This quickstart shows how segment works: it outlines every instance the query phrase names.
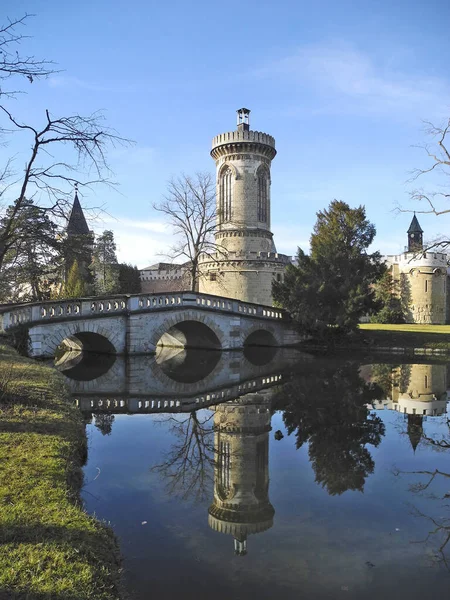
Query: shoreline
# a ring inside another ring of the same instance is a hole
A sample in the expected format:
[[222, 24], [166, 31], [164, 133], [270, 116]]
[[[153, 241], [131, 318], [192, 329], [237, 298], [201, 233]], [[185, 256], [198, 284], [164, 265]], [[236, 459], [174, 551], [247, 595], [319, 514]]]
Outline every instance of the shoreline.
[[303, 351], [315, 351], [331, 353], [348, 352], [358, 352], [391, 355], [424, 356], [439, 356], [444, 357], [450, 354], [450, 325], [399, 325], [361, 324], [357, 332], [346, 338], [330, 337], [326, 340], [320, 339], [309, 339], [296, 346]]
[[121, 559], [118, 543], [111, 528], [85, 512], [80, 495], [83, 482], [82, 467], [87, 457], [87, 442], [84, 422], [80, 410], [70, 402], [70, 397], [62, 377], [54, 368], [21, 356], [12, 348], [0, 342], [0, 599], [16, 599], [123, 600], [124, 596], [121, 578]]

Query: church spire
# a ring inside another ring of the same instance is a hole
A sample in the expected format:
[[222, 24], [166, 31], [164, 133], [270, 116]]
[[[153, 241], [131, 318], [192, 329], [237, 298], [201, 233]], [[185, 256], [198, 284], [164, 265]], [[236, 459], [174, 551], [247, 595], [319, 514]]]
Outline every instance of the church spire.
[[408, 252], [415, 252], [419, 251], [423, 249], [423, 231], [414, 212], [414, 215], [408, 230]]
[[71, 212], [66, 230], [67, 236], [76, 235], [86, 235], [91, 233], [88, 226], [80, 203], [78, 197], [78, 190], [76, 185], [75, 188], [75, 193], [74, 200]]

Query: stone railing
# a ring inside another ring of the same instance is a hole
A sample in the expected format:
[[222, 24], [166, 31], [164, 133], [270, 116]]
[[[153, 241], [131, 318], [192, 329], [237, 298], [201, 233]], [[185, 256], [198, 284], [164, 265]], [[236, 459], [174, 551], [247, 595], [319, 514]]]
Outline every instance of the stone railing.
[[74, 320], [87, 317], [126, 314], [153, 311], [186, 308], [190, 307], [208, 311], [219, 311], [274, 320], [281, 320], [285, 315], [284, 311], [271, 307], [242, 302], [237, 300], [199, 293], [187, 292], [175, 292], [164, 294], [118, 295], [109, 297], [81, 299], [74, 299], [36, 303], [11, 305], [0, 308], [0, 331], [5, 331], [18, 325], [62, 320]]
[[255, 378], [233, 386], [216, 390], [212, 390], [204, 394], [185, 397], [143, 397], [123, 396], [118, 397], [82, 395], [74, 393], [75, 403], [82, 411], [107, 412], [151, 413], [162, 412], [186, 412], [222, 403], [236, 398], [248, 393], [252, 393], [280, 384], [284, 376], [280, 373], [264, 377]]

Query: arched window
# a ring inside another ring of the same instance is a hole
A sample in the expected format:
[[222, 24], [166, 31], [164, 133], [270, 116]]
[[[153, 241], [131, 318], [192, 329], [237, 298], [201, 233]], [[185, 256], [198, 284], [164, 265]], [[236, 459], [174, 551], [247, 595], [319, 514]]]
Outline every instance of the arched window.
[[257, 180], [258, 191], [257, 200], [257, 213], [258, 221], [266, 223], [268, 219], [268, 177], [265, 169], [261, 169], [258, 171]]
[[220, 212], [220, 221], [225, 222], [230, 221], [232, 217], [232, 179], [233, 173], [231, 168], [227, 166], [227, 168], [223, 170], [220, 179], [220, 204], [219, 208]]

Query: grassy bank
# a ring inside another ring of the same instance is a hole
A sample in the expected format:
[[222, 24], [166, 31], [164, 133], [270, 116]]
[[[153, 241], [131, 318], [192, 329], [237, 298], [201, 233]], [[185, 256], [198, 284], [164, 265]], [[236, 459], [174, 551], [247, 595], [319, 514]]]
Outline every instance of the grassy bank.
[[86, 438], [81, 416], [76, 408], [70, 404], [61, 377], [55, 370], [19, 356], [12, 349], [0, 345], [0, 599], [55, 600], [110, 600], [120, 598], [120, 568], [118, 547], [110, 529], [85, 513], [80, 505], [79, 494], [82, 478], [81, 467], [86, 456]]
[[450, 325], [433, 325], [413, 324], [395, 325], [373, 324], [362, 324], [360, 327], [359, 338], [365, 346], [380, 347], [417, 348], [432, 350], [445, 350], [450, 351]]

